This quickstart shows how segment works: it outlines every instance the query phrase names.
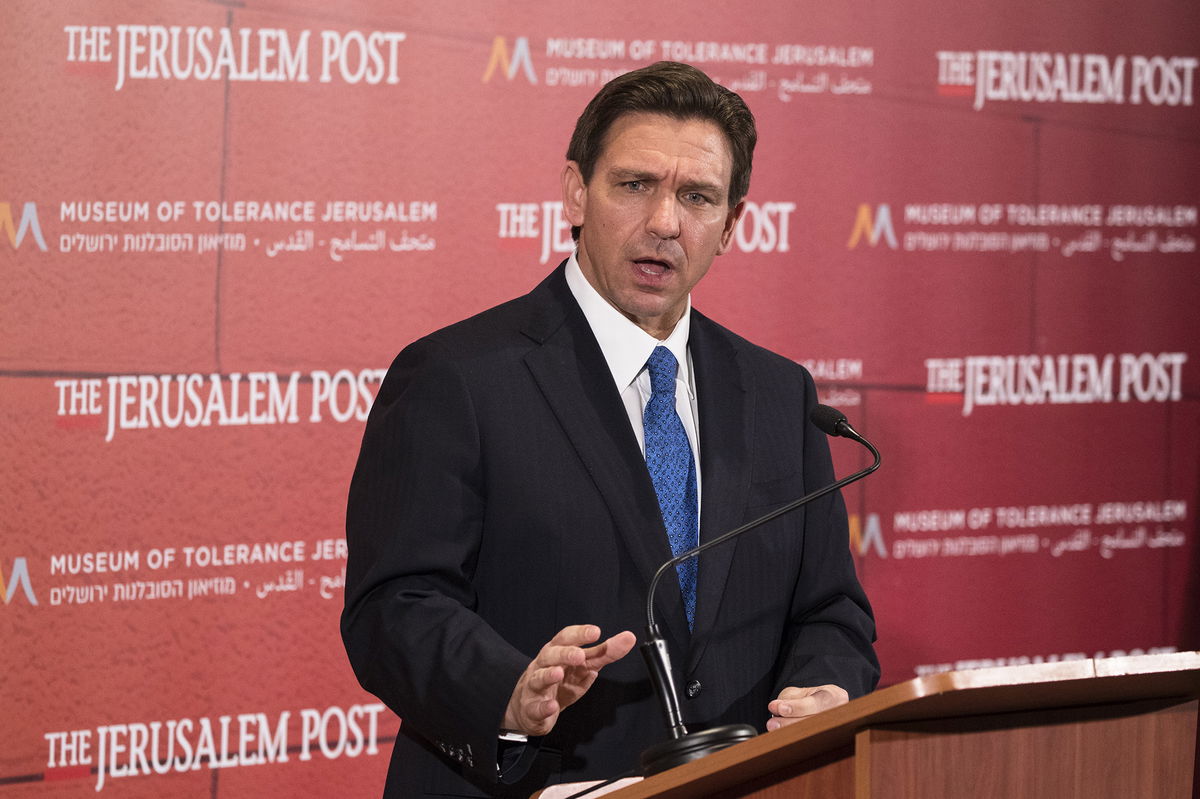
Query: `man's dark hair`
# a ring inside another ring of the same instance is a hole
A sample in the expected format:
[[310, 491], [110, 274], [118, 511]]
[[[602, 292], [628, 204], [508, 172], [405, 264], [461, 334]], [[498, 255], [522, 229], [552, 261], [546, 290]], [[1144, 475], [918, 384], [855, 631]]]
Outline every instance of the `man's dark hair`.
[[[585, 184], [590, 181], [603, 149], [608, 131], [619, 118], [630, 113], [657, 113], [683, 120], [698, 119], [715, 123], [724, 132], [732, 154], [732, 169], [728, 197], [730, 208], [736, 206], [748, 193], [754, 148], [757, 136], [754, 117], [739, 95], [713, 81], [699, 69], [682, 63], [663, 61], [622, 75], [609, 82], [595, 95], [578, 119], [567, 150], [566, 159], [577, 162]], [[572, 236], [578, 240], [579, 227], [572, 227]]]

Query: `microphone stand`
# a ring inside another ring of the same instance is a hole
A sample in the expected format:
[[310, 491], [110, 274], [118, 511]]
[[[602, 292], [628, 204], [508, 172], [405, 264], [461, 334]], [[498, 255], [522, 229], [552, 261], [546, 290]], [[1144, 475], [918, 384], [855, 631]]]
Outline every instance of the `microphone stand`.
[[819, 405], [810, 414], [811, 421], [827, 435], [848, 437], [867, 447], [874, 457], [873, 463], [864, 469], [781, 507], [718, 537], [679, 554], [661, 565], [651, 580], [646, 607], [646, 637], [640, 648], [662, 706], [671, 738], [647, 748], [642, 752], [640, 760], [644, 776], [650, 776], [754, 737], [758, 734], [753, 726], [746, 724], [730, 724], [690, 733], [682, 721], [667, 645], [654, 619], [653, 602], [657, 586], [663, 575], [682, 562], [871, 474], [879, 467], [881, 460], [878, 450], [851, 427], [843, 414], [829, 406]]

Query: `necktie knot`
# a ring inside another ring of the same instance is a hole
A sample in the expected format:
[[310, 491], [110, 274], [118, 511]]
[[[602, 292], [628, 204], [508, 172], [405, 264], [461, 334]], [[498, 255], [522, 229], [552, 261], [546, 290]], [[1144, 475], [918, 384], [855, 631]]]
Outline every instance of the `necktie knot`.
[[677, 359], [666, 346], [656, 346], [647, 362], [647, 368], [649, 372], [653, 396], [662, 395], [669, 398], [673, 398], [675, 393], [675, 384], [678, 367]]

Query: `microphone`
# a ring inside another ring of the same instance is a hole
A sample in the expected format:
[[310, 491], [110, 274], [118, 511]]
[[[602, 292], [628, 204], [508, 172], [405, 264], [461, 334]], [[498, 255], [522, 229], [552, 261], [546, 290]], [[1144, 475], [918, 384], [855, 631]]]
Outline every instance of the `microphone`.
[[[828, 435], [838, 437], [847, 437], [857, 441], [867, 447], [878, 459], [878, 451], [850, 425], [845, 415], [836, 409], [825, 405], [817, 405], [810, 414], [810, 421], [822, 431]], [[875, 464], [868, 472], [873, 470], [879, 464]]]
[[878, 450], [852, 427], [843, 413], [829, 406], [817, 405], [810, 414], [810, 421], [823, 432], [830, 436], [850, 438], [866, 447], [873, 455], [873, 463], [868, 467], [766, 514], [718, 537], [686, 551], [662, 564], [651, 580], [646, 607], [646, 637], [640, 648], [662, 707], [671, 736], [669, 740], [653, 745], [642, 752], [640, 760], [644, 776], [650, 776], [757, 736], [756, 728], [746, 724], [728, 724], [690, 734], [682, 721], [677, 690], [674, 682], [668, 649], [654, 619], [653, 604], [656, 589], [661, 578], [680, 563], [826, 495], [875, 471], [882, 461]]

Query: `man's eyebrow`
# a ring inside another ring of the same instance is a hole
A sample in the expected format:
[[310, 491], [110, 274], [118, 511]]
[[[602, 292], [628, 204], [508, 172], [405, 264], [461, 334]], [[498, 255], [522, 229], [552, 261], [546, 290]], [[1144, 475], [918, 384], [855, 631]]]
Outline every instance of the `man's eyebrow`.
[[661, 175], [655, 173], [644, 169], [624, 168], [617, 167], [609, 170], [608, 173], [610, 177], [620, 180], [653, 180], [661, 178]]
[[721, 194], [725, 192], [726, 188], [720, 185], [714, 183], [700, 182], [687, 183], [683, 186], [683, 190], [707, 192], [717, 194]]

